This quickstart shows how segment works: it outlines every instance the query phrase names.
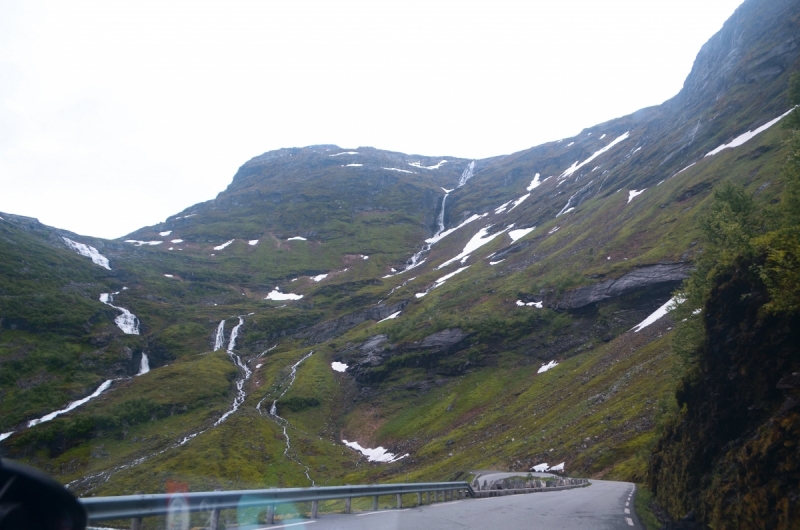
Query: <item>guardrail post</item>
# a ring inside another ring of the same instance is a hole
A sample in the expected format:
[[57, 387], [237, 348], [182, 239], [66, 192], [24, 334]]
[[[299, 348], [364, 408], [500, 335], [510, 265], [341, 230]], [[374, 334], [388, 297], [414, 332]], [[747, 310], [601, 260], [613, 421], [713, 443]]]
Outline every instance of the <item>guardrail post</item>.
[[427, 504], [430, 505], [431, 503], [431, 492], [429, 491], [428, 490], [426, 494], [427, 496]]
[[311, 514], [311, 518], [313, 519], [317, 518], [318, 508], [318, 503], [317, 499], [312, 501]]
[[397, 508], [400, 509], [402, 508], [402, 496], [401, 494], [397, 494]]
[[421, 492], [417, 492], [417, 504], [418, 506], [422, 505], [422, 494]]
[[209, 528], [209, 530], [219, 530], [219, 525], [220, 511], [218, 508], [214, 508], [211, 513]]
[[376, 495], [374, 496], [373, 497], [373, 511], [377, 511], [378, 509], [378, 496]]
[[135, 517], [137, 518], [132, 518], [131, 523], [131, 530], [141, 530], [142, 526], [142, 518], [140, 517]]
[[344, 513], [346, 514], [350, 514], [351, 512], [351, 498], [346, 498], [345, 501], [345, 509]]
[[275, 505], [269, 505], [267, 511], [266, 523], [272, 525], [270, 524], [274, 524]]

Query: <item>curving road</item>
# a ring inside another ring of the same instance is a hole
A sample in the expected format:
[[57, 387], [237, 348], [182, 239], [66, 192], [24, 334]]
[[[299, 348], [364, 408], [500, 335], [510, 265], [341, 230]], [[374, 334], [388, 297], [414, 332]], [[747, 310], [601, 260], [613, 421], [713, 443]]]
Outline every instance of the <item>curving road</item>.
[[271, 530], [285, 528], [296, 530], [307, 528], [315, 530], [343, 529], [436, 530], [512, 528], [539, 528], [569, 530], [598, 529], [596, 530], [643, 528], [633, 512], [633, 495], [635, 487], [632, 483], [592, 480], [590, 486], [571, 490], [456, 501], [395, 510], [386, 510], [345, 515], [341, 514], [325, 514], [314, 520], [284, 522], [264, 527]]

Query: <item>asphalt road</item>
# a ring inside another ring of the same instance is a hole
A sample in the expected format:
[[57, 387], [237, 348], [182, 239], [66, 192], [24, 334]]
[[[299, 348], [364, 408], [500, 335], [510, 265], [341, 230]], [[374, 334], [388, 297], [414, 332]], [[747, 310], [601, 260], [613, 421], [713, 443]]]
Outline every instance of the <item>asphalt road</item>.
[[592, 480], [589, 487], [554, 492], [513, 495], [480, 499], [468, 499], [418, 507], [351, 514], [325, 514], [314, 520], [279, 522], [274, 525], [259, 527], [266, 529], [290, 528], [296, 530], [308, 528], [315, 530], [344, 529], [430, 530], [515, 528], [576, 530], [593, 529], [597, 530], [643, 528], [632, 512], [634, 485], [630, 483]]

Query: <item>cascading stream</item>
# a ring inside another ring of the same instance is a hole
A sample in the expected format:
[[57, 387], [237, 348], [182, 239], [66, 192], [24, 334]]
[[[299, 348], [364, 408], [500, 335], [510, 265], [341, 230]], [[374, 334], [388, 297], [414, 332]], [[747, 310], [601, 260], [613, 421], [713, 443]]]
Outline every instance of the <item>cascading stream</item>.
[[229, 344], [227, 350], [229, 356], [236, 366], [244, 372], [244, 377], [240, 378], [236, 383], [237, 390], [237, 394], [233, 402], [231, 409], [227, 412], [215, 422], [214, 426], [218, 426], [237, 410], [245, 400], [246, 396], [246, 392], [243, 386], [253, 373], [247, 365], [242, 362], [240, 357], [233, 352], [238, 336], [240, 327], [244, 324], [244, 318], [239, 316], [239, 323], [232, 329]]
[[214, 351], [218, 351], [224, 347], [224, 333], [225, 319], [223, 319], [218, 326], [216, 331], [215, 340]]
[[[291, 388], [296, 379], [297, 374], [297, 370], [300, 364], [313, 355], [314, 351], [311, 351], [291, 366], [290, 374], [284, 381], [289, 380], [288, 384], [281, 394], [273, 401], [269, 411], [269, 416], [281, 426], [286, 440], [286, 447], [283, 455], [292, 459], [305, 468], [304, 472], [308, 480], [315, 486], [315, 482], [310, 476], [310, 471], [309, 467], [305, 465], [297, 458], [290, 455], [291, 447], [291, 442], [287, 428], [291, 426], [288, 420], [278, 415], [277, 408], [277, 401], [281, 399]], [[261, 405], [268, 398], [264, 397], [257, 405], [257, 409], [262, 416]]]
[[422, 264], [425, 260], [421, 258], [430, 251], [433, 244], [444, 231], [445, 229], [444, 222], [446, 201], [448, 196], [453, 190], [442, 188], [445, 193], [443, 198], [440, 212], [437, 218], [437, 231], [432, 238], [426, 241], [425, 246], [418, 252], [413, 255], [409, 261], [409, 264], [401, 271], [397, 274], [413, 269]]
[[[121, 471], [132, 468], [152, 458], [163, 454], [168, 451], [182, 446], [201, 434], [205, 433], [209, 429], [205, 429], [188, 435], [179, 441], [161, 450], [103, 472], [77, 479], [67, 484], [66, 488], [71, 490], [95, 479], [102, 479], [93, 486], [82, 493], [85, 494], [93, 490], [100, 484], [106, 482], [115, 474]], [[253, 372], [245, 365], [234, 351], [240, 328], [244, 323], [244, 318], [239, 316], [239, 323], [232, 329], [227, 352], [236, 366], [243, 370], [245, 375], [236, 382], [237, 394], [230, 410], [214, 423], [214, 427], [218, 426], [239, 408], [246, 398], [246, 393], [243, 386]], [[217, 334], [219, 338], [220, 330], [224, 330], [224, 320], [219, 325]], [[142, 363], [147, 362], [144, 352]], [[142, 370], [140, 364], [140, 375]]]

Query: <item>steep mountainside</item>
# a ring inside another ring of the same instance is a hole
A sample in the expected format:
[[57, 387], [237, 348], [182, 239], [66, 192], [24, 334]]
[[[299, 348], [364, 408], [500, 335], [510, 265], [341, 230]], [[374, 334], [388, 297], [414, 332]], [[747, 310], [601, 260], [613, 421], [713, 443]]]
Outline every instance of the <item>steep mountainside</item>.
[[[246, 162], [219, 196], [114, 242], [78, 236], [8, 214], [0, 214], [0, 323], [1, 451], [47, 470], [82, 495], [164, 490], [167, 480], [186, 482], [192, 489], [348, 483], [380, 479], [454, 478], [487, 466], [524, 470], [543, 463], [564, 464], [568, 473], [642, 480], [658, 417], [670, 408], [679, 371], [671, 350], [672, 322], [668, 316], [632, 330], [669, 300], [703, 247], [696, 217], [709, 206], [711, 189], [722, 181], [736, 181], [765, 203], [780, 198], [786, 131], [775, 123], [791, 109], [786, 96], [788, 77], [798, 64], [798, 0], [748, 0], [702, 49], [681, 93], [666, 103], [584, 130], [577, 136], [502, 157], [476, 161], [326, 145], [271, 151]], [[37, 425], [28, 422], [95, 393], [107, 379], [111, 385], [73, 410]], [[91, 247], [108, 262], [80, 255], [63, 237]], [[126, 311], [137, 318], [138, 329], [114, 321]], [[368, 464], [353, 442], [377, 450]]]

